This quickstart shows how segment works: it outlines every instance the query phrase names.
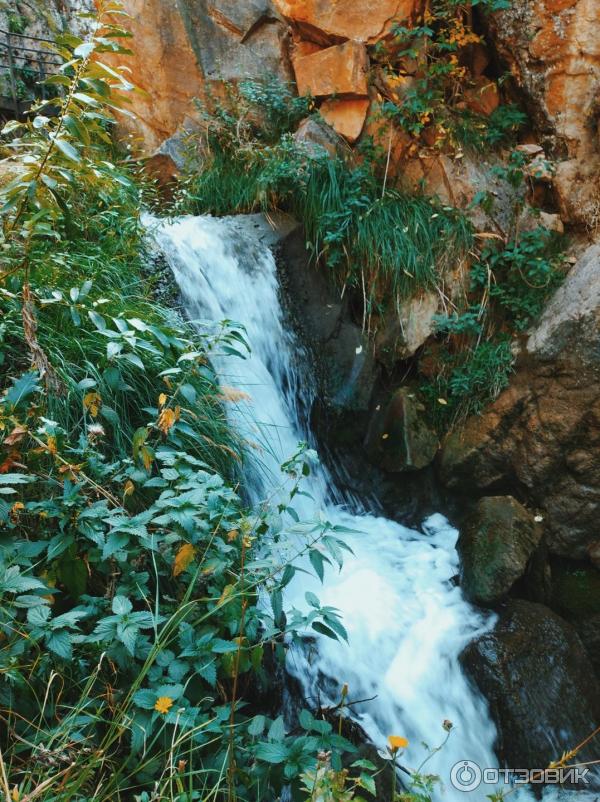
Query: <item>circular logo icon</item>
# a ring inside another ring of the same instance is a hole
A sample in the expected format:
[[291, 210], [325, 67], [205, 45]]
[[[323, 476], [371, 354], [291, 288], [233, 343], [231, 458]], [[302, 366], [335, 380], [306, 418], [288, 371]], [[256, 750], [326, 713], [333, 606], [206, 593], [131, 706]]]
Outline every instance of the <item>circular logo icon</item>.
[[475, 762], [468, 760], [464, 760], [456, 763], [452, 768], [450, 776], [451, 782], [454, 788], [460, 791], [469, 792], [478, 788], [482, 780], [482, 772], [479, 766]]

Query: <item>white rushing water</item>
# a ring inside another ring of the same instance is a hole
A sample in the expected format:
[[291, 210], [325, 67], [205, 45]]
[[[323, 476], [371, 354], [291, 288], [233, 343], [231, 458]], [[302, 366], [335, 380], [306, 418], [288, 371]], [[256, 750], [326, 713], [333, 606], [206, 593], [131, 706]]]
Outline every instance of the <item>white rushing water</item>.
[[[344, 537], [355, 553], [347, 556], [342, 571], [327, 570], [323, 584], [301, 572], [290, 586], [286, 604], [306, 609], [305, 593], [312, 590], [322, 602], [339, 608], [350, 637], [348, 645], [317, 635], [317, 649], [292, 651], [287, 668], [300, 682], [309, 705], [338, 703], [342, 684], [349, 683], [349, 700], [376, 698], [353, 707], [353, 714], [376, 746], [385, 747], [388, 735], [403, 735], [411, 741], [402, 761], [414, 769], [427, 754], [421, 742], [437, 747], [445, 737], [442, 721], [449, 719], [455, 726], [446, 746], [427, 763], [427, 771], [439, 774], [444, 784], [443, 799], [482, 800], [494, 789], [484, 785], [469, 795], [452, 789], [449, 770], [459, 760], [471, 760], [483, 767], [497, 766], [493, 746], [496, 732], [483, 699], [465, 679], [457, 658], [468, 641], [494, 622], [466, 602], [452, 578], [458, 573], [457, 533], [440, 514], [430, 517], [418, 532], [372, 514], [354, 515], [327, 500], [333, 497], [326, 472], [318, 468], [307, 481], [314, 502], [304, 499], [300, 514], [312, 519], [322, 509], [328, 520], [358, 531]], [[246, 361], [229, 358], [217, 365], [222, 383], [247, 393], [250, 398], [237, 405], [233, 421], [247, 439], [259, 444], [266, 475], [254, 491], [257, 497], [281, 482], [277, 467], [294, 453], [300, 440], [307, 439], [305, 413], [311, 390], [304, 387], [301, 369], [302, 353], [286, 326], [280, 303], [275, 261], [268, 247], [233, 220], [186, 216], [170, 223], [153, 221], [154, 236], [170, 263], [191, 318], [216, 321], [231, 320], [244, 324], [253, 353]]]

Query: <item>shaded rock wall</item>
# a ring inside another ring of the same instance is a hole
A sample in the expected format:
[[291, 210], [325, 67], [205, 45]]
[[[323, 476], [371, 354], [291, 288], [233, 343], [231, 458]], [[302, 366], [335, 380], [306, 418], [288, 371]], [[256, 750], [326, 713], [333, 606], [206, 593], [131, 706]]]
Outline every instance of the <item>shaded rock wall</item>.
[[463, 430], [455, 432], [446, 440], [441, 457], [441, 476], [448, 486], [458, 489], [467, 487], [481, 492], [508, 491], [536, 505], [543, 516], [548, 546], [553, 553], [572, 558], [584, 558], [593, 553], [600, 538], [598, 523], [600, 498], [600, 244], [591, 247], [584, 253], [550, 303], [528, 341], [511, 385], [482, 416], [470, 419]]

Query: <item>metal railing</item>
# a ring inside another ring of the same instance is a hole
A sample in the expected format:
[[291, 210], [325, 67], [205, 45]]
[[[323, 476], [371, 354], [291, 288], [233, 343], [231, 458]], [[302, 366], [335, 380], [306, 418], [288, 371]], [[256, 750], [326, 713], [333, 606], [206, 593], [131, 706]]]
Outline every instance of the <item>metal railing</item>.
[[56, 73], [61, 63], [60, 58], [44, 46], [55, 44], [52, 40], [8, 31], [0, 28], [0, 75], [7, 75], [11, 96], [2, 98], [2, 104], [6, 110], [13, 111], [17, 118], [24, 114], [34, 99], [45, 99], [47, 90], [43, 82], [48, 77]]

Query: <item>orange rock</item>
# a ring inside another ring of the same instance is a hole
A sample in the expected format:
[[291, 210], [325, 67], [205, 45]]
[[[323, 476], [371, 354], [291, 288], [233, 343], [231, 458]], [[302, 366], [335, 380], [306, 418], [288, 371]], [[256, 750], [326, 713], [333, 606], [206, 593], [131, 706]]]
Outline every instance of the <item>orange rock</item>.
[[500, 103], [499, 91], [495, 82], [484, 76], [481, 76], [474, 81], [474, 86], [465, 91], [464, 96], [467, 107], [475, 113], [487, 116], [497, 109]]
[[363, 129], [370, 103], [368, 99], [333, 99], [324, 102], [320, 108], [320, 112], [325, 121], [349, 142], [354, 143], [360, 135]]
[[568, 222], [590, 225], [597, 213], [599, 196], [600, 154], [598, 147], [598, 133], [590, 123], [595, 114], [600, 80], [600, 26], [598, 22], [598, 0], [514, 0], [510, 8], [490, 16], [490, 37], [501, 58], [505, 60], [527, 99], [527, 111], [536, 124], [558, 144], [556, 155], [565, 160], [558, 163], [554, 183], [554, 189], [563, 219]]
[[315, 97], [327, 97], [335, 95], [367, 96], [368, 90], [367, 80], [368, 60], [366, 49], [361, 43], [350, 41], [297, 59], [294, 64], [299, 95], [309, 94]]
[[362, 42], [375, 42], [388, 32], [394, 22], [407, 20], [421, 5], [420, 0], [379, 0], [375, 3], [370, 0], [274, 0], [274, 4], [281, 14], [292, 22], [302, 24], [304, 32], [309, 32], [311, 28], [328, 36], [354, 40]]

